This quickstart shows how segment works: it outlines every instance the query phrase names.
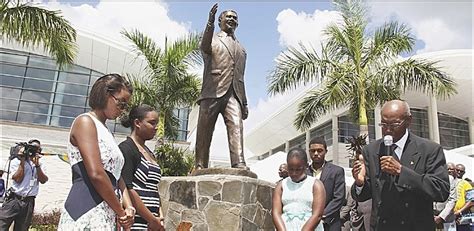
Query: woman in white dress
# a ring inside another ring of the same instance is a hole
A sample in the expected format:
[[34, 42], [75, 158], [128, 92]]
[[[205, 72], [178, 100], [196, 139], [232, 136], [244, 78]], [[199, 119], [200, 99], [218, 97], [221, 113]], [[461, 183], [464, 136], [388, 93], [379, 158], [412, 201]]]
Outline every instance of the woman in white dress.
[[325, 194], [324, 186], [320, 180], [306, 174], [306, 170], [308, 166], [308, 162], [306, 152], [300, 148], [296, 148], [289, 151], [287, 156], [288, 174], [289, 176], [278, 183], [274, 190], [273, 197], [272, 211], [273, 221], [277, 230], [282, 231], [286, 230], [289, 231], [314, 231], [312, 230], [323, 231], [323, 226], [321, 220], [323, 214], [325, 202]]
[[[106, 126], [106, 119], [116, 119], [126, 108], [132, 92], [130, 84], [121, 76], [117, 74], [109, 74], [98, 79], [92, 87], [89, 98], [89, 105], [93, 111], [79, 115], [74, 121], [71, 127], [68, 146], [68, 154], [72, 170], [73, 183], [60, 218], [58, 230], [100, 230], [109, 231], [117, 229], [117, 223], [127, 229], [132, 225], [135, 209], [131, 206], [131, 202], [120, 174], [124, 163], [124, 158], [113, 136]], [[121, 194], [118, 188], [122, 189], [125, 207], [122, 205], [119, 198]]]

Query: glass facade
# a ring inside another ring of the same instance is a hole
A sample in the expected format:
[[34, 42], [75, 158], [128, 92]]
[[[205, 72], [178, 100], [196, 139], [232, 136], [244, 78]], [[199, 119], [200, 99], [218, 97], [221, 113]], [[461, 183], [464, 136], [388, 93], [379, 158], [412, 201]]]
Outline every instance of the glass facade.
[[[469, 136], [469, 126], [467, 120], [463, 120], [444, 113], [438, 113], [438, 122], [440, 139], [440, 143], [444, 149], [451, 149], [461, 147], [469, 144], [470, 137]], [[427, 110], [423, 109], [416, 109], [412, 108], [411, 111], [413, 117], [412, 122], [410, 126], [410, 131], [419, 136], [424, 138], [429, 139], [429, 133], [428, 114]]]
[[310, 130], [310, 139], [317, 137], [324, 137], [324, 138], [326, 142], [327, 146], [329, 146], [333, 144], [332, 133], [332, 121], [329, 121], [315, 128]]
[[[467, 121], [447, 114], [438, 112], [438, 117], [440, 140], [441, 145], [445, 149], [450, 149], [462, 147], [470, 144], [469, 129], [469, 125]], [[409, 128], [411, 132], [418, 136], [429, 139], [429, 134], [428, 113], [426, 109], [411, 108], [412, 117], [412, 121]], [[346, 138], [359, 135], [359, 126], [351, 120], [349, 116], [345, 115], [338, 118], [338, 138], [339, 143], [347, 143]], [[333, 144], [332, 135], [332, 121], [327, 121], [327, 122], [317, 127], [310, 130], [310, 137], [312, 138], [320, 136], [324, 137], [329, 147]], [[374, 111], [368, 111], [369, 137], [370, 141], [375, 141], [375, 126]], [[305, 148], [305, 133], [289, 141], [289, 145], [290, 149], [296, 147]], [[271, 150], [274, 153], [285, 150], [285, 143]], [[258, 159], [263, 159], [266, 157], [262, 157]]]
[[[19, 122], [68, 128], [76, 116], [89, 110], [88, 101], [88, 94], [93, 84], [98, 78], [104, 74], [77, 65], [73, 65], [66, 70], [60, 70], [53, 59], [46, 57], [24, 52], [8, 49], [0, 48], [0, 98], [1, 104], [0, 115], [0, 119]], [[177, 115], [180, 121], [180, 135], [177, 140], [186, 140], [187, 134], [187, 124], [189, 109], [179, 109]], [[131, 129], [122, 127], [119, 122], [112, 121], [108, 121], [107, 125], [112, 132], [117, 133], [129, 133]]]
[[279, 146], [273, 149], [272, 148], [272, 152], [273, 154], [279, 152], [279, 151], [284, 152], [285, 152], [285, 144], [283, 144]]
[[304, 132], [303, 134], [297, 137], [296, 138], [289, 141], [289, 150], [293, 149], [294, 148], [299, 148], [306, 149], [306, 136]]
[[442, 146], [446, 149], [451, 149], [460, 147], [465, 146], [470, 144], [469, 130], [469, 126], [467, 121], [442, 113], [438, 113], [438, 118], [440, 138], [440, 142]]
[[[338, 118], [338, 141], [341, 143], [349, 143], [345, 140], [354, 136], [358, 136], [360, 132], [360, 129], [359, 124], [355, 123], [348, 115], [345, 115]], [[369, 140], [371, 141], [375, 140], [374, 111], [369, 111], [367, 112], [368, 120], [368, 126]]]
[[409, 128], [411, 132], [418, 136], [428, 139], [429, 139], [429, 129], [428, 114], [426, 110], [420, 109], [412, 108], [410, 109], [412, 116], [412, 121]]
[[2, 103], [0, 119], [28, 123], [38, 124], [59, 127], [69, 127], [76, 116], [88, 110], [87, 97], [90, 87], [95, 80], [103, 74], [75, 65], [66, 70], [59, 70], [53, 59], [28, 53], [8, 49], [0, 48], [0, 87], [1, 95], [0, 99]]
[[187, 108], [178, 108], [173, 111], [175, 117], [179, 120], [178, 135], [176, 139], [176, 140], [181, 141], [186, 141], [188, 136], [189, 131], [187, 130], [188, 128], [189, 112], [190, 114], [191, 109]]

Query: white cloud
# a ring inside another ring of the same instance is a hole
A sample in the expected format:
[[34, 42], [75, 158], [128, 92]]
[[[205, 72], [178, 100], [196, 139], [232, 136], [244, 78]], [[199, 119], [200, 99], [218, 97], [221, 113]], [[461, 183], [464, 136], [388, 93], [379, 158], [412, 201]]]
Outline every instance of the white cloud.
[[391, 19], [395, 19], [407, 24], [411, 29], [416, 38], [424, 43], [424, 46], [415, 52], [420, 53], [450, 49], [472, 48], [472, 29], [473, 25], [472, 10], [472, 3], [459, 1], [461, 2], [385, 2], [376, 2], [371, 4], [371, 14], [374, 25], [380, 24]]
[[310, 45], [319, 50], [320, 42], [324, 39], [323, 30], [331, 23], [337, 22], [340, 18], [339, 13], [334, 11], [323, 10], [325, 11], [315, 10], [313, 14], [308, 14], [304, 12], [297, 13], [291, 9], [287, 9], [280, 12], [277, 17], [278, 27], [277, 29], [280, 34], [280, 45], [285, 47], [290, 46], [298, 46], [299, 41], [306, 45]]
[[161, 2], [149, 1], [140, 1], [136, 2], [130, 1], [106, 1], [102, 0], [95, 6], [85, 3], [78, 6], [73, 6], [69, 3], [51, 2], [43, 3], [48, 9], [61, 10], [64, 17], [71, 22], [75, 28], [83, 29], [111, 40], [124, 44], [127, 40], [119, 33], [124, 29], [129, 30], [137, 28], [146, 35], [154, 39], [160, 46], [164, 45], [165, 35], [171, 41], [175, 40], [179, 37], [188, 33], [190, 26], [189, 24], [174, 21], [169, 17], [167, 5]]

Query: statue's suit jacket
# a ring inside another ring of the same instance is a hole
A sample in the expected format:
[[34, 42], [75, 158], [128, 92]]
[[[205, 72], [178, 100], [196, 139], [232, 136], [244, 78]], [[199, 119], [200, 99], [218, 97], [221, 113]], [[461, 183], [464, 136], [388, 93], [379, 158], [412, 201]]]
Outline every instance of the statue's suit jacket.
[[201, 95], [197, 102], [199, 102], [204, 99], [219, 98], [225, 95], [232, 85], [236, 97], [242, 107], [247, 105], [247, 101], [244, 83], [244, 75], [246, 60], [246, 54], [245, 50], [237, 40], [233, 41], [227, 37], [226, 39], [227, 34], [221, 31], [213, 36], [213, 27], [208, 26], [204, 32], [201, 44], [201, 50], [203, 55], [204, 65], [203, 82], [201, 91]]
[[383, 153], [384, 147], [382, 138], [364, 147], [363, 152], [367, 170], [366, 175], [366, 180], [360, 194], [356, 194], [356, 185], [354, 184], [351, 189], [352, 197], [358, 201], [364, 201], [372, 197], [371, 230], [378, 230], [389, 231], [393, 230], [414, 231], [433, 231], [435, 227], [433, 216], [433, 202], [440, 202], [445, 201], [448, 197], [450, 189], [449, 181], [445, 158], [442, 147], [438, 144], [409, 133], [400, 161], [402, 167], [400, 176], [394, 176], [381, 172], [380, 168], [379, 153]]

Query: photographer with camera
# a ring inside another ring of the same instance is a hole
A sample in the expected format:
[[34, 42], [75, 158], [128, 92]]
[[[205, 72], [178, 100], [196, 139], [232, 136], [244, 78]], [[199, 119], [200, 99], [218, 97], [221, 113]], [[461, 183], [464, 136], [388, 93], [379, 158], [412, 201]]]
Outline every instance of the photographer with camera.
[[31, 223], [35, 202], [35, 198], [39, 190], [39, 183], [45, 184], [48, 180], [48, 178], [44, 172], [39, 161], [41, 152], [40, 140], [33, 139], [25, 143], [19, 143], [14, 149], [13, 147], [10, 154], [9, 173], [12, 173], [12, 185], [8, 190], [3, 204], [0, 210], [0, 230], [8, 230], [14, 220], [15, 221], [14, 228], [15, 231], [28, 230]]

